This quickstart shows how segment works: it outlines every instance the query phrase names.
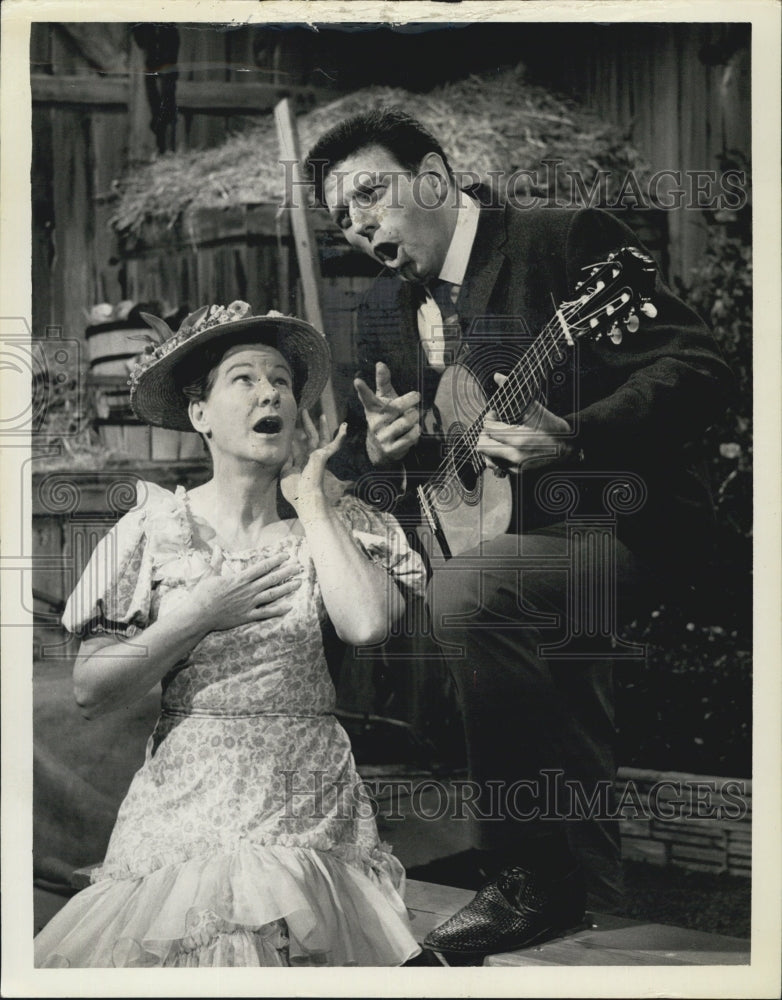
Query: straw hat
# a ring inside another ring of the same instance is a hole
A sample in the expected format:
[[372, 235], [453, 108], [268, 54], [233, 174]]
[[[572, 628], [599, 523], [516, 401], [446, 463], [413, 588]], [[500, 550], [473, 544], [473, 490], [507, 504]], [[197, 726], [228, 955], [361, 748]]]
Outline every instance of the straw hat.
[[146, 423], [177, 430], [193, 431], [188, 414], [188, 401], [181, 388], [204, 370], [198, 367], [198, 352], [209, 346], [224, 350], [241, 343], [262, 343], [276, 348], [291, 366], [300, 407], [311, 407], [318, 399], [330, 373], [330, 354], [324, 337], [305, 321], [276, 312], [254, 317], [247, 303], [237, 301], [228, 306], [206, 305], [187, 316], [175, 334], [162, 319], [148, 314], [141, 315], [159, 336], [156, 343], [152, 339], [137, 361], [129, 380], [131, 405], [136, 415]]

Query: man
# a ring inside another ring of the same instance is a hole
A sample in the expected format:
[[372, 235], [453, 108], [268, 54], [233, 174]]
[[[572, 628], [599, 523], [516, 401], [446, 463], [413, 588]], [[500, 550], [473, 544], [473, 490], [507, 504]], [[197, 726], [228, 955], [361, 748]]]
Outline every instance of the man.
[[[661, 598], [668, 579], [682, 581], [708, 548], [711, 507], [706, 488], [687, 453], [720, 409], [731, 377], [702, 322], [658, 280], [642, 327], [619, 345], [610, 338], [582, 341], [511, 424], [489, 410], [475, 446], [486, 465], [511, 479], [515, 506], [508, 532], [434, 567], [429, 597], [434, 629], [456, 683], [464, 719], [470, 777], [478, 785], [476, 844], [486, 883], [470, 904], [430, 935], [426, 944], [443, 952], [484, 954], [520, 947], [582, 920], [585, 907], [610, 908], [619, 899], [621, 872], [617, 823], [598, 809], [574, 810], [574, 803], [598, 802], [614, 777], [611, 656], [571, 644], [562, 656], [550, 655], [552, 641], [569, 628], [595, 573], [587, 536], [569, 530], [562, 506], [545, 499], [551, 473], [570, 478], [598, 528], [605, 523], [604, 487], [624, 475], [637, 494], [619, 517], [603, 569], [624, 620]], [[386, 266], [359, 312], [357, 396], [349, 415], [351, 448], [336, 471], [388, 502], [403, 519], [414, 506], [415, 488], [440, 465], [441, 444], [422, 432], [422, 414], [430, 411], [441, 371], [455, 358], [479, 371], [486, 390], [501, 384], [509, 369], [593, 265], [638, 240], [623, 224], [599, 210], [525, 209], [478, 185], [460, 191], [440, 142], [402, 110], [380, 109], [340, 122], [320, 139], [308, 155], [317, 197], [341, 228], [348, 243]]]

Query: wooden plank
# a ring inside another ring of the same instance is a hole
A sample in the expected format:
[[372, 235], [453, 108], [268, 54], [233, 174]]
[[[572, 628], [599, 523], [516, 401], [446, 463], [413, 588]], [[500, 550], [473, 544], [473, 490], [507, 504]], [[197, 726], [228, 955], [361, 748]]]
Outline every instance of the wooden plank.
[[[323, 102], [334, 99], [335, 93], [316, 88], [258, 83], [237, 84], [233, 82], [220, 81], [178, 80], [177, 85], [177, 106], [179, 110], [209, 114], [230, 115], [235, 114], [250, 115], [267, 113], [284, 97], [309, 103], [319, 100]], [[55, 75], [32, 73], [30, 77], [33, 104], [122, 107], [128, 106], [130, 91], [130, 77], [126, 75], [102, 76], [96, 74], [84, 75]]]
[[653, 839], [669, 841], [675, 844], [689, 844], [697, 846], [716, 847], [724, 851], [727, 841], [725, 834], [717, 826], [711, 833], [705, 832], [691, 832], [682, 826], [677, 829], [666, 828], [661, 829], [654, 825], [651, 835]]
[[642, 861], [664, 866], [667, 862], [668, 856], [666, 841], [650, 841], [639, 838], [623, 837], [622, 842], [622, 857], [627, 860]]
[[694, 844], [684, 843], [673, 843], [671, 846], [671, 856], [673, 860], [683, 859], [700, 861], [714, 864], [721, 867], [725, 867], [725, 850], [721, 847], [708, 847]]
[[[64, 337], [81, 337], [84, 325], [83, 308], [91, 306], [92, 286], [91, 261], [92, 192], [88, 170], [91, 156], [89, 122], [86, 112], [60, 107], [52, 115], [52, 147], [57, 166], [53, 173], [54, 235], [56, 250], [52, 272], [53, 304], [53, 321], [62, 327]], [[64, 46], [61, 39], [55, 35], [52, 40], [52, 56], [55, 72], [78, 72], [77, 57]]]
[[[277, 241], [278, 234], [284, 245], [291, 239], [290, 215], [284, 214], [278, 218], [279, 206], [271, 203], [246, 203], [223, 207], [199, 206], [186, 208], [175, 226], [168, 227], [158, 222], [144, 223], [139, 240], [123, 247], [123, 258], [128, 259], [151, 254], [155, 255], [162, 249], [169, 254], [172, 246], [186, 247], [191, 251], [197, 246], [234, 241], [244, 242], [252, 238], [269, 238]], [[324, 211], [309, 211], [310, 220], [315, 236], [327, 243], [332, 267], [335, 259], [350, 259], [350, 270], [357, 271], [357, 277], [374, 279], [372, 262], [364, 255], [360, 255], [345, 244], [337, 227]]]
[[547, 942], [544, 946], [490, 956], [486, 958], [483, 964], [487, 967], [582, 966], [627, 966], [688, 965], [693, 964], [690, 959], [684, 959], [673, 955], [662, 958], [656, 954], [646, 955], [639, 951], [628, 951], [597, 947], [586, 949], [569, 940]]
[[307, 103], [317, 100], [324, 102], [334, 99], [336, 93], [321, 89], [280, 84], [247, 83], [240, 85], [230, 82], [219, 82], [181, 81], [177, 88], [177, 101], [178, 107], [206, 113], [225, 114], [258, 114], [265, 113], [274, 108], [282, 97]]
[[[215, 84], [226, 83], [226, 59], [224, 32], [205, 31], [201, 28], [180, 26], [178, 30], [180, 42], [178, 64], [180, 79], [177, 83], [177, 106], [179, 111], [184, 111], [186, 140], [188, 149], [201, 149], [214, 147], [224, 141], [226, 134], [226, 121], [214, 114], [204, 115], [201, 109], [195, 110], [187, 107], [180, 99], [180, 89], [182, 85], [196, 86], [203, 96], [211, 95]], [[239, 90], [240, 86], [234, 86], [233, 90]], [[221, 110], [212, 108], [213, 112]]]
[[[490, 956], [483, 963], [487, 966], [567, 965], [582, 966], [725, 965], [748, 964], [750, 959], [750, 944], [749, 940], [615, 916], [589, 913], [584, 926], [564, 933], [544, 943], [518, 951]], [[472, 891], [408, 879], [405, 895], [414, 935], [420, 943], [430, 931], [471, 901], [474, 895]]]
[[247, 240], [247, 208], [243, 205], [231, 205], [224, 208], [215, 209], [198, 207], [187, 209], [183, 216], [183, 227], [192, 243], [200, 247], [213, 243], [223, 243], [229, 240]]
[[571, 965], [575, 966], [602, 965], [648, 966], [653, 965], [733, 965], [750, 964], [750, 942], [746, 939], [714, 934], [678, 927], [614, 917], [608, 918], [599, 914], [590, 914], [591, 925], [531, 948], [489, 957], [485, 962], [485, 966]]
[[743, 956], [750, 950], [748, 939], [653, 922], [620, 918], [620, 923], [611, 927], [601, 926], [601, 915], [594, 915], [592, 927], [575, 935], [588, 946], [597, 943], [602, 947], [642, 950], [646, 952], [706, 952], [713, 951]]
[[66, 75], [31, 74], [31, 87], [33, 104], [44, 104], [99, 107], [126, 107], [128, 103], [129, 87], [129, 80], [128, 76]]
[[653, 823], [654, 829], [658, 830], [679, 831], [710, 835], [718, 831], [722, 834], [728, 834], [742, 836], [746, 834], [747, 838], [751, 839], [751, 821], [748, 814], [744, 820], [736, 820], [722, 819], [717, 817], [709, 819], [703, 818], [690, 818], [686, 816], [679, 818], [664, 819], [654, 818]]
[[405, 901], [408, 908], [414, 909], [439, 915], [446, 919], [470, 902], [476, 893], [469, 890], [416, 880], [408, 879], [406, 883]]
[[155, 135], [151, 127], [151, 118], [152, 114], [147, 96], [145, 82], [145, 55], [140, 46], [131, 40], [129, 55], [129, 68], [130, 72], [127, 99], [128, 119], [128, 167], [152, 160], [157, 151], [157, 145]]
[[52, 127], [52, 110], [47, 108], [32, 108], [32, 131], [33, 151], [31, 169], [32, 230], [31, 236], [32, 304], [32, 322], [33, 336], [44, 336], [45, 328], [53, 322], [52, 307], [52, 284], [51, 265], [55, 250], [53, 238], [54, 214]]
[[254, 58], [253, 45], [254, 34], [257, 29], [253, 26], [244, 24], [226, 33], [226, 67], [228, 80], [244, 85], [252, 81], [252, 74], [257, 74], [259, 70]]
[[69, 595], [64, 570], [63, 548], [64, 540], [61, 516], [38, 516], [33, 520], [32, 543], [33, 561], [32, 582], [33, 590], [42, 592], [48, 597], [65, 601]]
[[245, 248], [244, 261], [246, 276], [246, 300], [253, 308], [253, 313], [260, 314], [268, 312], [269, 268], [268, 255], [263, 247], [256, 245], [247, 245]]
[[47, 72], [51, 66], [51, 36], [54, 29], [54, 24], [40, 22], [33, 22], [30, 27], [30, 72]]
[[[276, 105], [274, 111], [281, 152], [281, 159], [292, 163], [292, 179], [296, 185], [294, 189], [298, 196], [294, 204], [289, 207], [291, 223], [304, 295], [304, 313], [309, 323], [325, 336], [320, 300], [318, 256], [317, 246], [310, 217], [304, 199], [303, 176], [297, 130], [289, 100], [285, 99]], [[336, 403], [330, 377], [321, 393], [321, 407], [331, 427], [335, 429], [338, 423]]]
[[108, 197], [113, 180], [121, 175], [125, 167], [127, 152], [125, 145], [127, 130], [127, 115], [117, 111], [95, 111], [90, 115], [91, 143], [94, 152], [92, 160], [92, 181], [94, 218], [93, 229], [93, 302], [108, 302], [114, 305], [123, 298], [123, 290], [119, 279], [118, 238], [108, 222], [114, 209]]
[[406, 880], [405, 902], [410, 916], [412, 932], [419, 944], [423, 943], [424, 938], [434, 929], [471, 901], [474, 896], [474, 892], [462, 889], [414, 880]]
[[215, 249], [201, 249], [196, 255], [197, 292], [196, 296], [199, 303], [209, 303], [216, 301], [215, 292], [216, 277], [215, 270]]
[[68, 42], [76, 48], [82, 57], [96, 68], [108, 73], [123, 73], [127, 71], [127, 50], [122, 44], [122, 35], [116, 30], [126, 26], [94, 22], [78, 22], [68, 23], [58, 22], [54, 24], [55, 30], [64, 34]]
[[621, 836], [625, 836], [648, 839], [651, 834], [651, 820], [647, 819], [631, 818], [619, 818], [619, 829]]

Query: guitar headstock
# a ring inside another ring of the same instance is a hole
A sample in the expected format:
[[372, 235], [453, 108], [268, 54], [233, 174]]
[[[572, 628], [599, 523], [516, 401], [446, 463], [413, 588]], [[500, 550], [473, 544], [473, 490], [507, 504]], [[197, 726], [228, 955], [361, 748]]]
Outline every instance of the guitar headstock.
[[579, 297], [562, 305], [558, 313], [566, 323], [573, 340], [588, 336], [596, 340], [605, 334], [616, 344], [622, 342], [623, 328], [632, 334], [640, 327], [639, 312], [652, 319], [658, 312], [651, 300], [656, 281], [657, 265], [651, 256], [636, 247], [623, 247], [608, 255], [606, 260], [587, 267], [588, 275], [575, 287]]

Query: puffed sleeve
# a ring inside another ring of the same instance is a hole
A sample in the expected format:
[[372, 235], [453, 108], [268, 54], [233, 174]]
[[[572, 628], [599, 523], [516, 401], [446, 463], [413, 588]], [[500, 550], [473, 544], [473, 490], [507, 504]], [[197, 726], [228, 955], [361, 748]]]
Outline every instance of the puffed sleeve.
[[97, 545], [83, 574], [66, 605], [62, 621], [66, 629], [83, 639], [100, 634], [115, 635], [130, 638], [142, 630], [149, 624], [152, 585], [152, 564], [145, 531], [146, 511], [142, 508], [135, 508], [123, 516]]
[[371, 561], [383, 567], [408, 596], [422, 597], [426, 586], [427, 575], [423, 560], [410, 546], [397, 520], [391, 514], [373, 509], [353, 495], [345, 494], [337, 504], [337, 510], [359, 547]]

